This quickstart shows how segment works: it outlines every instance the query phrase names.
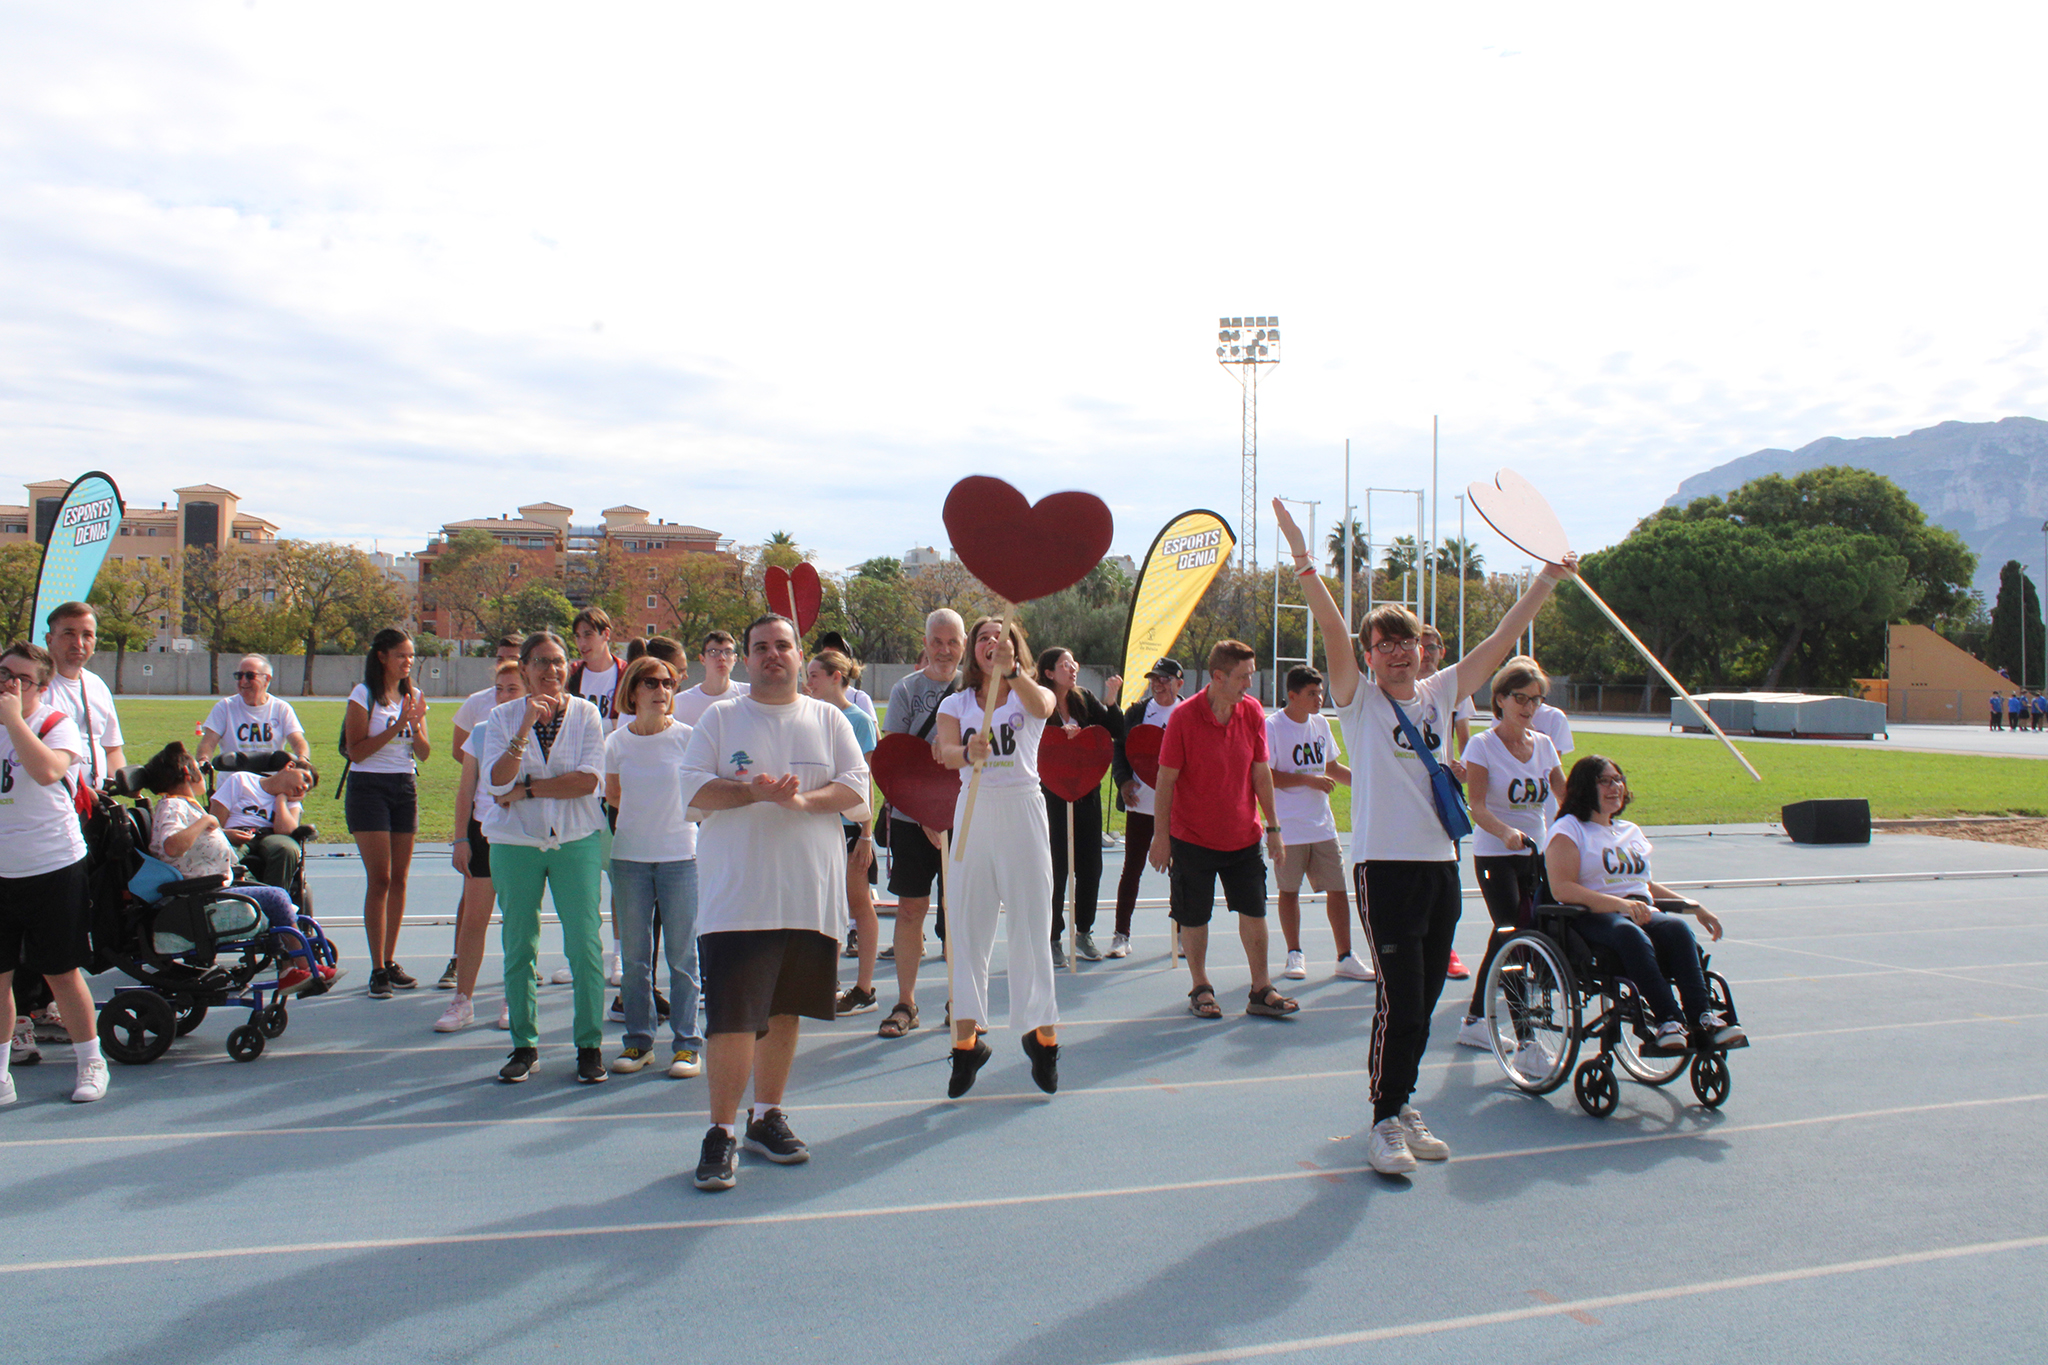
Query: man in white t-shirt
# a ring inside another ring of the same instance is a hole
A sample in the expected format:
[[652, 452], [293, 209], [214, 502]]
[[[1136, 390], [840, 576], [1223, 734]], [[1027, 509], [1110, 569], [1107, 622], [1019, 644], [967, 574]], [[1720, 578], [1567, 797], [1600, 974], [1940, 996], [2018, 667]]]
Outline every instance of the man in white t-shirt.
[[[480, 725], [498, 702], [497, 687], [493, 684], [469, 695], [459, 706], [452, 721], [453, 741], [449, 752], [459, 767], [474, 759], [465, 759], [464, 747], [471, 733]], [[473, 809], [458, 792], [452, 849], [455, 869], [467, 880], [470, 852], [473, 846], [466, 833], [475, 821]], [[437, 989], [457, 990], [464, 891], [459, 889], [450, 959], [437, 984]], [[495, 662], [517, 661], [524, 637], [515, 632], [500, 637], [494, 649]], [[503, 1018], [503, 1026], [509, 1028], [508, 1012]]]
[[1422, 625], [1408, 609], [1390, 604], [1367, 614], [1359, 636], [1372, 662], [1373, 676], [1365, 679], [1350, 643], [1349, 627], [1310, 558], [1302, 532], [1282, 501], [1273, 505], [1310, 607], [1329, 644], [1329, 692], [1338, 708], [1354, 777], [1352, 875], [1379, 981], [1369, 1066], [1374, 1120], [1367, 1147], [1368, 1162], [1385, 1175], [1414, 1171], [1417, 1159], [1444, 1160], [1450, 1152], [1410, 1103], [1461, 908], [1458, 848], [1440, 822], [1428, 765], [1416, 751], [1416, 741], [1441, 765], [1450, 759], [1447, 741], [1457, 699], [1486, 685], [1561, 578], [1575, 572], [1576, 556], [1546, 568], [1486, 639], [1457, 663], [1425, 681], [1419, 675]]
[[48, 617], [45, 644], [53, 658], [55, 668], [45, 700], [72, 718], [86, 738], [88, 752], [83, 775], [95, 789], [100, 786], [108, 775], [125, 765], [124, 743], [112, 695], [106, 683], [86, 669], [96, 647], [96, 612], [84, 602], [66, 602], [53, 609]]
[[302, 821], [304, 796], [312, 788], [312, 768], [296, 764], [274, 774], [231, 772], [221, 777], [210, 802], [210, 813], [219, 821], [223, 834], [240, 853], [241, 862], [257, 881], [294, 892], [303, 858], [302, 845], [291, 835]]
[[709, 707], [717, 702], [749, 694], [748, 684], [731, 680], [738, 654], [734, 638], [723, 629], [715, 629], [705, 635], [701, 644], [700, 661], [706, 674], [703, 682], [682, 692], [674, 700], [674, 718], [682, 723], [694, 726]]
[[1136, 896], [1154, 832], [1155, 789], [1139, 777], [1126, 756], [1129, 733], [1141, 725], [1157, 726], [1162, 732], [1180, 702], [1185, 670], [1178, 660], [1163, 656], [1147, 672], [1148, 694], [1125, 710], [1124, 734], [1114, 741], [1111, 771], [1117, 788], [1120, 807], [1126, 812], [1125, 857], [1118, 883], [1114, 934], [1105, 958], [1127, 957]]
[[745, 634], [751, 695], [711, 709], [692, 733], [681, 774], [683, 802], [703, 817], [698, 843], [700, 964], [707, 1011], [706, 1044], [711, 1118], [694, 1178], [698, 1189], [723, 1190], [737, 1182], [738, 1108], [751, 1079], [755, 1099], [744, 1134], [745, 1146], [780, 1165], [807, 1161], [809, 1148], [792, 1132], [780, 1106], [798, 1044], [800, 1017], [835, 1018], [838, 946], [846, 926], [845, 849], [839, 817], [866, 818], [870, 776], [852, 727], [838, 709], [798, 691], [805, 669], [795, 625], [777, 614], [752, 622]]
[[1350, 769], [1337, 758], [1338, 748], [1323, 714], [1323, 677], [1314, 667], [1297, 666], [1287, 674], [1287, 705], [1267, 718], [1269, 759], [1275, 802], [1285, 851], [1278, 869], [1278, 916], [1287, 947], [1285, 976], [1304, 980], [1308, 972], [1300, 935], [1300, 888], [1305, 878], [1313, 891], [1323, 893], [1337, 954], [1335, 975], [1349, 980], [1372, 980], [1372, 970], [1353, 953], [1342, 855], [1330, 795], [1338, 782], [1350, 786]]
[[588, 607], [578, 613], [572, 625], [572, 637], [579, 655], [578, 663], [571, 669], [567, 690], [588, 700], [597, 707], [607, 735], [613, 727], [613, 699], [622, 669], [611, 648], [613, 624], [603, 608]]
[[202, 725], [196, 758], [203, 764], [216, 752], [265, 754], [287, 749], [301, 760], [311, 761], [310, 743], [291, 704], [270, 694], [272, 668], [263, 654], [248, 654], [239, 659], [234, 675], [238, 695], [217, 702]]

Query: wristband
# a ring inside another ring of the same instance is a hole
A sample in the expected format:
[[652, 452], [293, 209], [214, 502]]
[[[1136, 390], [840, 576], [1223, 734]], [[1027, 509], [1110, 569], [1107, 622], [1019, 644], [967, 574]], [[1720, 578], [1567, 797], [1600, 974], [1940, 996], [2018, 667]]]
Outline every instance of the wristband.
[[1538, 576], [1539, 581], [1549, 585], [1554, 586], [1563, 580], [1563, 575], [1552, 571], [1551, 567], [1547, 566]]
[[1308, 566], [1297, 570], [1297, 577], [1302, 578], [1306, 578], [1312, 576], [1316, 576], [1316, 570], [1314, 564]]

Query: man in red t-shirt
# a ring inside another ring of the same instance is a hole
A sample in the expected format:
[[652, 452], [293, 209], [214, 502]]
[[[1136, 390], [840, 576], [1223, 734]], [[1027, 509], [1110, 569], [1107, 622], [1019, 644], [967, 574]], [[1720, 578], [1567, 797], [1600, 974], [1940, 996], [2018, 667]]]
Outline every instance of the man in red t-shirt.
[[1206, 952], [1218, 878], [1222, 880], [1226, 905], [1239, 916], [1239, 928], [1252, 978], [1247, 1014], [1281, 1018], [1298, 1010], [1298, 1002], [1281, 995], [1270, 983], [1266, 922], [1266, 865], [1261, 855], [1261, 812], [1265, 844], [1276, 866], [1284, 852], [1275, 810], [1264, 709], [1247, 693], [1255, 668], [1255, 652], [1241, 641], [1225, 640], [1215, 644], [1208, 661], [1209, 685], [1176, 709], [1168, 723], [1161, 750], [1150, 864], [1169, 873], [1171, 910], [1191, 972], [1190, 1012], [1201, 1018], [1222, 1017], [1206, 972]]

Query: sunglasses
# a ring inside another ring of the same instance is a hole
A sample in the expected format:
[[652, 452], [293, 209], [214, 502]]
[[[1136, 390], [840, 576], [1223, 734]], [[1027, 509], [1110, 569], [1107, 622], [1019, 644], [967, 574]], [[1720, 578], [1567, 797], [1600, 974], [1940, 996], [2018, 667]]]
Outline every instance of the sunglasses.
[[666, 690], [673, 690], [677, 684], [673, 678], [665, 677], [650, 677], [639, 679], [639, 685], [643, 687], [659, 688]]
[[234, 679], [238, 681], [255, 681], [267, 675], [251, 671], [238, 671], [233, 674]]

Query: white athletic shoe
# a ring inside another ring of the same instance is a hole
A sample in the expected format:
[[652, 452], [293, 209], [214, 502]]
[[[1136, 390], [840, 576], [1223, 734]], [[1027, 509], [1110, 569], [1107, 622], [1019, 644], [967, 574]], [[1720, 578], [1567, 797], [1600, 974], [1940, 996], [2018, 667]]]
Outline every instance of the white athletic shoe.
[[1339, 959], [1334, 970], [1334, 975], [1340, 978], [1357, 981], [1372, 981], [1376, 979], [1372, 967], [1352, 952]]
[[702, 1065], [699, 1055], [695, 1050], [685, 1049], [676, 1052], [667, 1072], [668, 1076], [673, 1079], [693, 1078], [701, 1073]]
[[0, 1106], [16, 1103], [17, 1097], [16, 1087], [11, 1074], [0, 1075]]
[[1514, 1054], [1511, 1065], [1516, 1072], [1528, 1079], [1535, 1080], [1549, 1075], [1552, 1064], [1551, 1054], [1534, 1038], [1524, 1041]]
[[1388, 1118], [1374, 1125], [1370, 1132], [1368, 1147], [1368, 1161], [1375, 1171], [1389, 1175], [1407, 1174], [1415, 1170], [1418, 1164], [1415, 1157], [1409, 1150], [1404, 1129], [1399, 1118]]
[[1746, 1040], [1746, 1034], [1739, 1025], [1730, 1025], [1718, 1011], [1707, 1011], [1701, 1015], [1699, 1020], [1701, 1032], [1717, 1047], [1727, 1047]]
[[456, 993], [445, 1011], [433, 1025], [433, 1031], [440, 1033], [455, 1033], [474, 1024], [474, 1010], [470, 997]]
[[496, 1029], [509, 1031], [511, 1024], [509, 1012], [509, 1002], [501, 1004], [501, 1012], [492, 1026]]
[[1404, 1105], [1398, 1117], [1409, 1153], [1417, 1159], [1434, 1161], [1447, 1159], [1450, 1154], [1449, 1146], [1431, 1132], [1419, 1111], [1411, 1105]]
[[1120, 959], [1128, 957], [1130, 953], [1130, 935], [1122, 933], [1113, 934], [1111, 946], [1104, 955], [1107, 959]]
[[1286, 978], [1297, 980], [1304, 979], [1308, 976], [1305, 954], [1302, 950], [1288, 950], [1283, 974]]
[[88, 1103], [102, 1099], [107, 1093], [109, 1081], [109, 1068], [103, 1059], [96, 1058], [84, 1062], [79, 1066], [76, 1086], [71, 1099], [78, 1103]]
[[1463, 1021], [1456, 1038], [1457, 1045], [1487, 1052], [1493, 1052], [1493, 1037], [1491, 1027], [1482, 1016], [1467, 1016]]
[[42, 1058], [36, 1039], [34, 1022], [27, 1016], [18, 1016], [15, 1021], [10, 1043], [10, 1066], [36, 1065]]
[[617, 951], [607, 950], [605, 957], [605, 971], [607, 984], [614, 987], [620, 987], [623, 981], [622, 962], [621, 956]]
[[574, 979], [572, 971], [566, 967], [554, 969], [551, 977], [552, 983], [558, 985], [570, 984]]

